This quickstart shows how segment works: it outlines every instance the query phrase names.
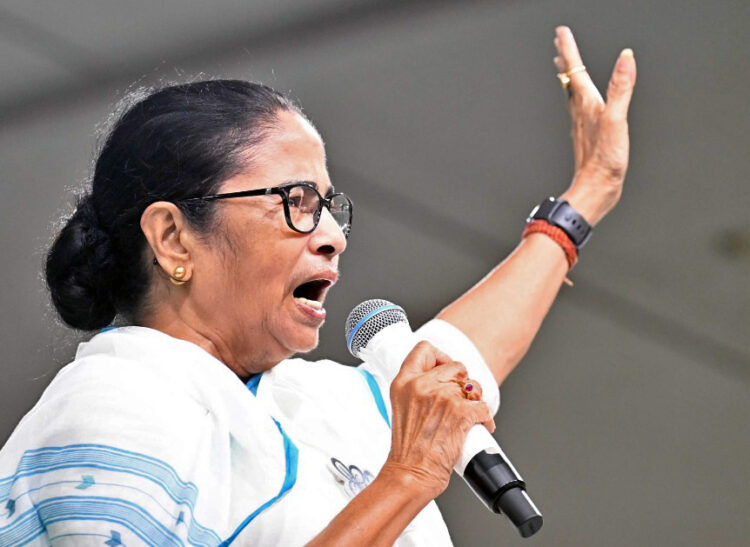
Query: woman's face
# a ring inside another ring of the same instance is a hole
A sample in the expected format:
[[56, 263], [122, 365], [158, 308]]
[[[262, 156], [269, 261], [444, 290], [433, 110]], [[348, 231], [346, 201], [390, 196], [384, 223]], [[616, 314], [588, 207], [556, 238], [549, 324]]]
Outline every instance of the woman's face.
[[[218, 227], [195, 252], [190, 291], [197, 317], [201, 319], [203, 335], [209, 338], [218, 349], [222, 359], [236, 372], [240, 370], [250, 373], [266, 370], [293, 353], [311, 351], [318, 344], [318, 331], [326, 316], [322, 305], [329, 287], [337, 281], [339, 256], [346, 248], [346, 237], [325, 207], [316, 230], [308, 234], [295, 233], [286, 223], [281, 197], [276, 195], [235, 198], [216, 201]], [[221, 193], [279, 186], [300, 181], [313, 182], [323, 197], [331, 189], [323, 142], [314, 127], [296, 112], [279, 111], [277, 126], [260, 145], [253, 149], [250, 170], [225, 181], [219, 189]]]

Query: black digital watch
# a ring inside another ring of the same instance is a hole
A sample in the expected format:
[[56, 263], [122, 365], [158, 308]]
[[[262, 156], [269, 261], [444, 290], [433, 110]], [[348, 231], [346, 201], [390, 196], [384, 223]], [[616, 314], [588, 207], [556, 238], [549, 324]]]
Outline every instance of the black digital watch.
[[568, 202], [564, 200], [558, 201], [553, 197], [549, 197], [533, 209], [527, 219], [527, 223], [537, 220], [544, 220], [552, 225], [560, 228], [566, 233], [578, 251], [586, 244], [590, 237], [593, 230], [591, 226], [582, 215], [570, 206]]

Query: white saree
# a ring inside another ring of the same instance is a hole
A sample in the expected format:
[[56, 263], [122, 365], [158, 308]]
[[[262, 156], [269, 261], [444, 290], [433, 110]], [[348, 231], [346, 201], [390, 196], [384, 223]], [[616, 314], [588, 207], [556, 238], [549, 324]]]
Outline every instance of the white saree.
[[[102, 332], [80, 346], [75, 360], [60, 371], [31, 411], [23, 418], [0, 453], [0, 545], [108, 546], [167, 545], [217, 546], [228, 545], [299, 546], [309, 541], [378, 473], [390, 448], [388, 384], [366, 363], [356, 369], [328, 361], [287, 360], [244, 384], [223, 364], [196, 345], [144, 327], [125, 327]], [[430, 321], [417, 334], [463, 363], [475, 363], [469, 374], [482, 384], [485, 397], [494, 413], [500, 403], [493, 379], [473, 344], [459, 331], [443, 321]], [[395, 545], [451, 545], [450, 537], [434, 501], [417, 516]]]

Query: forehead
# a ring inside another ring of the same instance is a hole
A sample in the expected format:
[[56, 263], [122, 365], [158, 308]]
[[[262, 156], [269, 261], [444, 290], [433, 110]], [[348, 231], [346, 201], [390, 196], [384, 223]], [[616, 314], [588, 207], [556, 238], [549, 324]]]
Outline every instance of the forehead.
[[309, 181], [315, 183], [323, 195], [331, 185], [327, 170], [324, 144], [318, 132], [310, 122], [296, 112], [280, 111], [278, 115], [278, 121], [259, 145], [255, 146], [249, 154], [249, 170], [231, 178], [220, 187], [222, 192], [237, 191], [283, 185], [290, 182]]

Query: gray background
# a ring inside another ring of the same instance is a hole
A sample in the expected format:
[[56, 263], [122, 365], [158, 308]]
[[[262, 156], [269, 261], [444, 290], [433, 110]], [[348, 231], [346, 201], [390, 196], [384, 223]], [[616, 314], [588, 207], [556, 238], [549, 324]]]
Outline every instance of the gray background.
[[516, 244], [527, 211], [545, 196], [565, 190], [572, 172], [567, 115], [552, 63], [554, 25], [564, 23], [573, 27], [592, 77], [603, 88], [619, 49], [632, 46], [639, 64], [639, 80], [632, 107], [632, 159], [622, 203], [600, 226], [573, 273], [575, 288], [565, 288], [527, 357], [505, 383], [497, 436], [526, 479], [545, 517], [545, 528], [531, 540], [521, 540], [503, 518], [490, 515], [458, 479], [439, 500], [457, 545], [747, 545], [750, 541], [750, 323], [749, 118], [750, 4], [746, 2], [567, 1], [447, 2], [347, 2], [336, 0], [105, 2], [94, 0], [3, 0], [0, 4], [0, 202], [1, 310], [0, 443], [72, 353], [80, 336], [60, 326], [51, 312], [39, 273], [56, 220], [71, 210], [73, 192], [84, 184], [94, 152], [97, 129], [125, 91], [137, 85], [204, 75], [257, 79], [297, 96], [326, 139], [333, 181], [355, 199], [355, 229], [342, 263], [343, 279], [331, 295], [319, 354], [349, 362], [341, 329], [348, 310], [365, 298], [384, 297], [404, 305], [415, 325], [427, 319], [482, 276]]

